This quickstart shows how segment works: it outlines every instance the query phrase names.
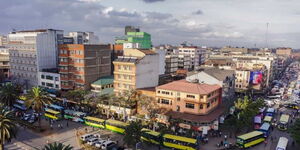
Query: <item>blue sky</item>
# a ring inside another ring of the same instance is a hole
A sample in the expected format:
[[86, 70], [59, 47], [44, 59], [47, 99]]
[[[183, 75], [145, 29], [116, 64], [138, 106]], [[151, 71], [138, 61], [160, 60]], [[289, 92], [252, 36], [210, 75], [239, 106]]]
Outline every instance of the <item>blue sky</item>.
[[229, 45], [233, 46], [258, 47], [266, 47], [266, 41], [265, 43], [266, 24], [269, 23], [269, 34], [268, 39], [270, 47], [285, 46], [289, 46], [295, 48], [300, 48], [300, 0], [253, 0], [249, 1], [245, 0], [0, 0], [0, 34], [8, 34], [13, 28], [19, 30], [39, 28], [51, 28], [62, 29], [66, 31], [94, 31], [99, 37], [102, 43], [113, 43], [114, 37], [124, 35], [124, 26], [129, 25], [139, 26], [141, 30], [151, 33], [154, 45], [165, 44], [179, 44], [185, 40], [196, 45], [219, 46]]

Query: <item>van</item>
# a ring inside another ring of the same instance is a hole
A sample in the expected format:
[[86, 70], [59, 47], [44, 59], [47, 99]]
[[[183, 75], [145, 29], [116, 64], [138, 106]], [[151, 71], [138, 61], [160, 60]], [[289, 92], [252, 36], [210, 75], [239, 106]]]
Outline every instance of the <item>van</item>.
[[87, 140], [94, 137], [93, 134], [86, 134], [80, 137], [82, 141], [86, 142]]
[[108, 142], [104, 142], [101, 147], [101, 149], [106, 150], [107, 150], [107, 148], [112, 146], [117, 144], [113, 141], [106, 141]]

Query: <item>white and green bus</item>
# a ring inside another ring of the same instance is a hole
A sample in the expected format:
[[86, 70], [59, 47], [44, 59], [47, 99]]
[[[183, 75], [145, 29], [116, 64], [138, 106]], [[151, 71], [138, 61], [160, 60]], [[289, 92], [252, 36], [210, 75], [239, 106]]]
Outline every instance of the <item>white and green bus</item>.
[[70, 110], [64, 110], [64, 118], [67, 119], [71, 120], [75, 122], [79, 122], [84, 123], [84, 118], [86, 115], [87, 114], [82, 112]]

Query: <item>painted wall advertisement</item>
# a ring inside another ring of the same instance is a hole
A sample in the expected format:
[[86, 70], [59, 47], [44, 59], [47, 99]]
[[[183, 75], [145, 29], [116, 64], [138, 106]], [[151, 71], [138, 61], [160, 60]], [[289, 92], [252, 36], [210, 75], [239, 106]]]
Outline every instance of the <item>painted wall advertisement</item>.
[[261, 83], [263, 79], [263, 73], [260, 71], [252, 71], [254, 72], [250, 72], [250, 78], [249, 83], [255, 85], [257, 85]]

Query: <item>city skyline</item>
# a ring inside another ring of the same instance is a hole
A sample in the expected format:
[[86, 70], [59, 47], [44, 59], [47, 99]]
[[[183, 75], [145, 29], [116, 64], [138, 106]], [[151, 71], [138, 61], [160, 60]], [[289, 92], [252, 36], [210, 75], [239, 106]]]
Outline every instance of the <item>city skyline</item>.
[[[224, 1], [218, 0], [211, 1], [207, 0], [196, 1], [196, 0], [183, 1], [177, 0], [132, 0], [128, 1], [114, 0], [51, 0], [9, 1], [2, 1], [0, 18], [3, 22], [0, 28], [0, 33], [5, 35], [14, 29], [18, 30], [22, 30], [38, 28], [48, 28], [61, 29], [67, 31], [93, 31], [99, 36], [101, 43], [113, 43], [115, 37], [124, 35], [124, 26], [128, 25], [139, 26], [141, 30], [152, 34], [153, 45], [166, 44], [179, 44], [186, 40], [194, 45], [221, 46], [229, 45], [233, 46], [258, 47], [279, 47], [286, 46], [294, 48], [300, 48], [300, 43], [296, 42], [300, 37], [300, 29], [296, 27], [300, 25], [299, 17], [300, 13], [297, 9], [300, 5], [296, 0], [285, 1], [273, 0], [268, 0], [260, 1], [256, 0], [244, 2], [233, 0]], [[266, 44], [266, 24], [269, 23], [268, 38], [268, 44]]]

